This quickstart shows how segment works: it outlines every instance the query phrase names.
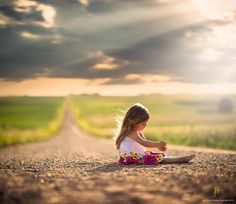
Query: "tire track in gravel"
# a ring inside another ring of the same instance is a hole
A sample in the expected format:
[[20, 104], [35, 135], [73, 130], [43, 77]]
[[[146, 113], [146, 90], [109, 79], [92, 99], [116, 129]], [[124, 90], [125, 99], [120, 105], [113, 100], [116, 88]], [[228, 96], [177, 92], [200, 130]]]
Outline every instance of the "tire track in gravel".
[[221, 151], [215, 152], [205, 151], [201, 148], [187, 148], [175, 146], [170, 146], [166, 153], [169, 155], [182, 155], [194, 152], [198, 154], [193, 161], [186, 164], [163, 164], [156, 166], [121, 166], [116, 163], [117, 157], [117, 152], [114, 145], [111, 141], [100, 139], [86, 135], [75, 125], [73, 114], [68, 106], [66, 110], [63, 124], [58, 135], [44, 142], [12, 146], [0, 149], [0, 203], [19, 203], [33, 204], [41, 203], [43, 204], [52, 203], [136, 203], [199, 203], [214, 202], [221, 203], [225, 202], [232, 203], [236, 201], [236, 196], [235, 192], [236, 186], [236, 155], [234, 151]]

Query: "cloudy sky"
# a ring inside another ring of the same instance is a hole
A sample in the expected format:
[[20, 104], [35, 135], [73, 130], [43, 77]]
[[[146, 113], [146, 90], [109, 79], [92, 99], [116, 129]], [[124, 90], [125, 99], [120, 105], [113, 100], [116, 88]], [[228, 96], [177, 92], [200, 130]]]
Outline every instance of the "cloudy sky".
[[164, 93], [168, 94], [177, 93], [236, 93], [236, 0], [230, 0], [36, 0], [0, 0], [0, 9], [0, 95], [62, 95], [82, 93], [99, 93], [105, 95], [133, 95], [141, 93]]

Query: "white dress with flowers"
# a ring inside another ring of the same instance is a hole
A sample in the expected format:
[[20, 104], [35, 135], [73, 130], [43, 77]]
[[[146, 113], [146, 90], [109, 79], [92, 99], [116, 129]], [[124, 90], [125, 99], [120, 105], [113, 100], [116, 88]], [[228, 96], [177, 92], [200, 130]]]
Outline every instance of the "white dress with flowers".
[[138, 154], [144, 154], [146, 150], [145, 147], [140, 144], [131, 138], [127, 136], [123, 139], [123, 140], [120, 145], [120, 155], [124, 154], [125, 153], [127, 154], [131, 152], [134, 152]]
[[146, 151], [146, 148], [131, 138], [127, 136], [123, 139], [123, 140], [120, 145], [119, 152], [119, 156], [118, 163], [121, 164], [137, 164], [152, 165], [156, 165], [158, 164], [168, 156], [164, 153], [157, 153], [149, 151]]

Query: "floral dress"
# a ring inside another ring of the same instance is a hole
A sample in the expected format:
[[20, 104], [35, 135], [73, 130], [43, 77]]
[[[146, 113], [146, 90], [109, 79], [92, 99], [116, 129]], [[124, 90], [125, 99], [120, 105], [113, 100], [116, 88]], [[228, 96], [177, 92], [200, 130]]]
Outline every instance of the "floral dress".
[[118, 163], [121, 164], [136, 164], [141, 165], [139, 164], [150, 165], [156, 165], [163, 161], [167, 156], [166, 154], [161, 152], [157, 152], [147, 151], [145, 147], [138, 143], [134, 140], [128, 136], [124, 138], [120, 145]]
[[121, 164], [127, 165], [131, 164], [144, 165], [156, 165], [163, 161], [167, 156], [165, 153], [156, 153], [151, 151], [147, 151], [143, 154], [141, 154], [134, 152], [130, 152], [129, 154], [125, 153], [124, 153], [119, 156], [118, 163]]

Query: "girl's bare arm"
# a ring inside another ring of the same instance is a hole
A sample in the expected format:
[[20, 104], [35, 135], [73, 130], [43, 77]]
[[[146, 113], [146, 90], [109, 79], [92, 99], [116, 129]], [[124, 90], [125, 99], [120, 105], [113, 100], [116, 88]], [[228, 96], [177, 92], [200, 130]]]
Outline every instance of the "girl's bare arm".
[[[144, 135], [142, 131], [139, 131], [139, 135], [145, 140], [147, 140], [147, 139]], [[146, 145], [146, 149], [152, 151], [154, 149], [152, 148], [157, 148], [155, 147], [147, 147]]]
[[164, 141], [156, 142], [148, 140], [143, 136], [143, 137], [140, 135], [137, 134], [133, 136], [132, 139], [133, 139], [140, 144], [146, 147], [156, 147], [163, 151], [165, 151], [166, 145], [166, 143]]
[[142, 131], [139, 131], [141, 137], [145, 140], [147, 140]]

